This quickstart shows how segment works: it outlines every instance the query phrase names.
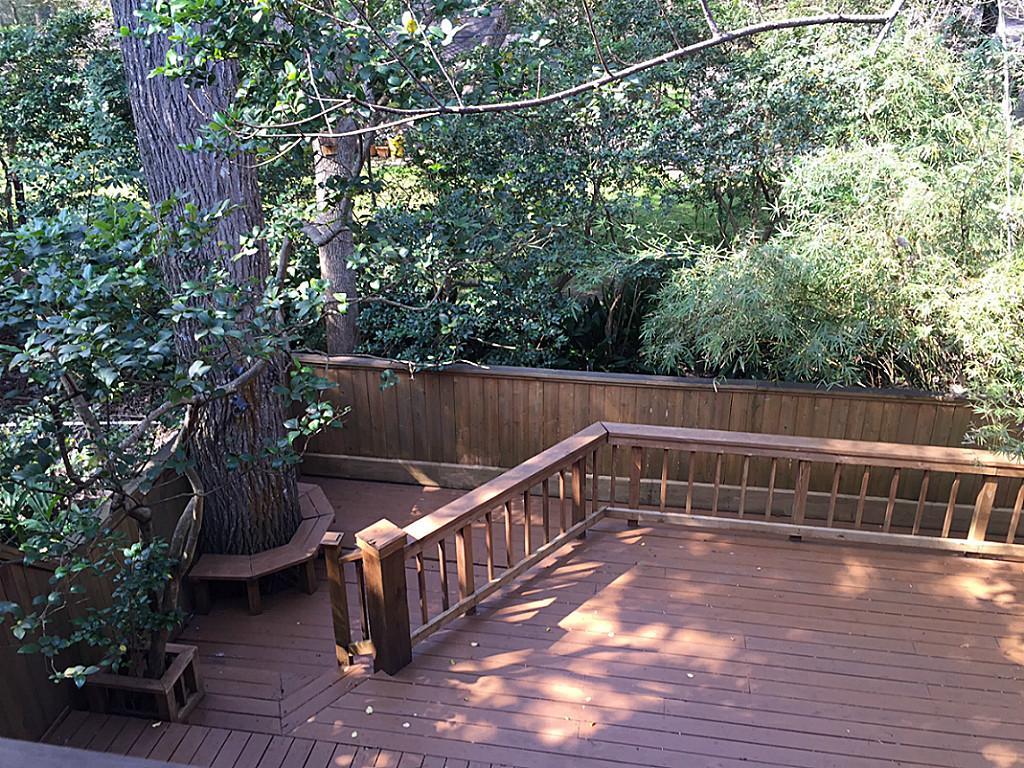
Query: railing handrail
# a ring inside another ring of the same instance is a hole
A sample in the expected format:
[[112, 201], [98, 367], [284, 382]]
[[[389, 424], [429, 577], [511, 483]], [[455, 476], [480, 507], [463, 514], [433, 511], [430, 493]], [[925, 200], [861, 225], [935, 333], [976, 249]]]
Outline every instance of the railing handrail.
[[409, 538], [406, 556], [411, 557], [431, 544], [453, 533], [489, 510], [514, 498], [551, 473], [553, 469], [588, 454], [607, 440], [607, 428], [600, 422], [596, 422], [442, 507], [434, 512], [407, 525], [404, 530]]
[[777, 458], [916, 469], [1000, 477], [1024, 477], [1024, 464], [1010, 457], [978, 449], [809, 437], [610, 422], [602, 422], [611, 444], [638, 446], [646, 448], [682, 448], [686, 446], [698, 451], [773, 456]]

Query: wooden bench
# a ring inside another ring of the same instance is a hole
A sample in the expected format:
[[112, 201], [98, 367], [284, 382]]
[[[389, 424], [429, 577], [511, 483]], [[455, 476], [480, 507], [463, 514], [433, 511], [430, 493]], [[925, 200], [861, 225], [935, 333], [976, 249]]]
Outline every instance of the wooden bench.
[[209, 583], [215, 581], [233, 581], [245, 583], [250, 614], [256, 615], [262, 612], [259, 578], [298, 566], [300, 588], [309, 595], [315, 592], [318, 582], [315, 571], [315, 560], [323, 537], [334, 519], [334, 511], [320, 487], [312, 484], [299, 483], [302, 520], [291, 540], [287, 544], [253, 555], [227, 555], [205, 554], [199, 557], [187, 576], [193, 588], [194, 603], [197, 613], [207, 614], [210, 607]]

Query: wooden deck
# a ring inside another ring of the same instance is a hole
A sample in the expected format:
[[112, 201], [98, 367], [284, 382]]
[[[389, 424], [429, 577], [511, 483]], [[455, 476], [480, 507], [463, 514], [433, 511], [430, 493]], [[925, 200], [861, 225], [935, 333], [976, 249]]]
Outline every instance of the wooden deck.
[[[375, 766], [586, 766], [865, 768], [872, 766], [987, 767], [1024, 766], [1024, 566], [994, 560], [829, 543], [792, 542], [780, 537], [659, 526], [634, 528], [610, 518], [478, 610], [416, 646], [414, 662], [393, 678], [358, 665], [343, 676], [335, 667], [327, 589], [310, 596], [287, 590], [266, 596], [263, 616], [248, 616], [242, 596], [215, 601], [213, 613], [192, 622], [181, 639], [199, 645], [208, 695], [189, 725], [169, 725], [73, 712], [54, 732], [50, 741], [100, 751], [201, 766], [249, 768]], [[336, 527], [351, 531], [385, 514], [400, 524], [453, 498], [454, 492], [332, 481], [325, 489], [344, 519]]]

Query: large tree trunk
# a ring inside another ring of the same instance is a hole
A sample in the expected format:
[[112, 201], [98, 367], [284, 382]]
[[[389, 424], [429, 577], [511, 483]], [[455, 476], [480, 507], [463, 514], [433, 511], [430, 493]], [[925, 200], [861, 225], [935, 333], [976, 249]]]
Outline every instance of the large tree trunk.
[[[191, 202], [206, 211], [229, 199], [236, 205], [196, 254], [164, 257], [159, 266], [170, 291], [204, 272], [212, 262], [222, 264], [234, 282], [260, 291], [270, 269], [267, 247], [261, 240], [258, 249], [234, 259], [241, 237], [264, 225], [256, 174], [249, 157], [229, 158], [205, 152], [180, 150], [179, 145], [193, 142], [210, 115], [227, 107], [237, 88], [237, 67], [232, 61], [215, 65], [212, 85], [187, 90], [183, 81], [147, 77], [162, 62], [169, 44], [165, 37], [142, 39], [124, 36], [121, 43], [127, 83], [150, 200], [154, 206], [172, 198]], [[201, 410], [188, 448], [206, 492], [200, 547], [206, 552], [251, 554], [288, 542], [299, 524], [297, 480], [294, 470], [273, 469], [259, 460], [232, 470], [228, 465], [228, 453], [258, 455], [267, 442], [275, 442], [284, 436], [285, 404], [273, 388], [285, 382], [288, 360], [280, 359], [265, 367], [238, 397], [217, 399]], [[140, 0], [111, 0], [115, 26], [137, 27], [135, 15]], [[176, 350], [181, 360], [194, 360], [199, 346], [187, 327], [176, 335]], [[232, 367], [247, 364], [242, 360], [229, 362], [210, 374], [225, 382], [238, 373]]]
[[[321, 138], [317, 143], [314, 154], [314, 172], [317, 199], [321, 212], [319, 219], [304, 229], [318, 248], [321, 275], [330, 285], [326, 316], [326, 333], [327, 349], [330, 354], [351, 354], [358, 343], [357, 317], [358, 313], [358, 290], [356, 273], [349, 265], [353, 255], [352, 218], [352, 198], [347, 194], [340, 194], [336, 191], [339, 185], [358, 180], [368, 151], [369, 139], [358, 136], [336, 138]], [[341, 133], [356, 127], [352, 119], [344, 119], [335, 126], [336, 132]], [[348, 303], [346, 308], [334, 298], [334, 294], [344, 294]]]

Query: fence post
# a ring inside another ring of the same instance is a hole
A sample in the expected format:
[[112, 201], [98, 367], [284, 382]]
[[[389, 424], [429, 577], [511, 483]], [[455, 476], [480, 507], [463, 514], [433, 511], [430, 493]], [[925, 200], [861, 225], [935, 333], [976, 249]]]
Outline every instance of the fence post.
[[322, 539], [329, 590], [337, 660], [340, 665], [347, 666], [351, 663], [349, 648], [351, 644], [351, 628], [343, 568], [340, 561], [343, 534], [335, 531], [327, 531]]
[[363, 554], [363, 560], [369, 632], [375, 651], [374, 668], [393, 675], [412, 661], [411, 638], [405, 567], [405, 546], [407, 537], [405, 531], [385, 518], [357, 534], [357, 543]]

